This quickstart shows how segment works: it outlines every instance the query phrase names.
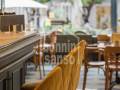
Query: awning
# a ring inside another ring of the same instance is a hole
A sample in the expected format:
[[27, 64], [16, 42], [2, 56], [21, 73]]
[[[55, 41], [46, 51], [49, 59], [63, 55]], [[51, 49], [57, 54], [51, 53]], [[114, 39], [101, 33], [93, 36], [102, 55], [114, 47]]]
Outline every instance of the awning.
[[5, 8], [47, 8], [47, 6], [36, 1], [30, 0], [5, 0]]

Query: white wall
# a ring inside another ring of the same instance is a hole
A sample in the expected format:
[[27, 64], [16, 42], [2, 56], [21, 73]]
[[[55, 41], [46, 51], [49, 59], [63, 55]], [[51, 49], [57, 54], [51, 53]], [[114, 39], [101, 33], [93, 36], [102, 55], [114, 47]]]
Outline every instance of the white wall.
[[96, 6], [99, 5], [110, 6], [110, 2], [111, 4], [110, 0], [107, 0], [105, 1], [101, 4], [95, 4], [92, 8], [91, 12], [89, 13], [91, 13], [89, 19], [89, 21], [92, 27], [96, 28]]
[[82, 9], [82, 5], [81, 0], [74, 0], [74, 3], [72, 9], [72, 13], [71, 11], [72, 15], [71, 13], [72, 17], [72, 20], [71, 18], [72, 24], [72, 25], [76, 27], [76, 28], [80, 28], [82, 24], [83, 21], [82, 16], [82, 11], [83, 13]]
[[96, 26], [96, 6], [95, 4], [92, 8], [91, 12], [90, 13], [89, 22], [91, 26], [95, 28]]

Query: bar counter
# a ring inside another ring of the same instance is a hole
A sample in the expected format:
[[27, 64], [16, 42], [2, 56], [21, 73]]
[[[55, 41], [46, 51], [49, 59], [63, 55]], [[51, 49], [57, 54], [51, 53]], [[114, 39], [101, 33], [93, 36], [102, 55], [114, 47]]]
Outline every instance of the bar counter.
[[33, 49], [34, 46], [39, 39], [39, 35], [36, 34], [38, 33], [32, 32], [27, 32], [11, 33], [6, 33], [0, 32], [0, 90], [20, 90], [21, 87], [25, 81], [25, 67], [26, 61], [30, 59], [33, 55], [34, 54]]

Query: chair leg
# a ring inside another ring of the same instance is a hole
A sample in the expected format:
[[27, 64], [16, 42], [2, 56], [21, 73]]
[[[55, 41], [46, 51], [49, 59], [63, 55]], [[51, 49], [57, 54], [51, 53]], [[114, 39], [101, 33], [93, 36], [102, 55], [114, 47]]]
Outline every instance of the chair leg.
[[53, 67], [56, 63], [56, 61], [54, 55], [54, 54], [49, 55], [51, 56], [51, 63]]
[[35, 67], [35, 72], [37, 69], [37, 65], [38, 67], [37, 62], [37, 55], [35, 54], [34, 53], [33, 60]]
[[100, 68], [98, 68], [98, 75], [100, 72]]
[[110, 90], [112, 89], [111, 85], [112, 79], [112, 72], [111, 70], [110, 75], [109, 87]]
[[38, 65], [39, 67], [40, 79], [42, 79], [41, 67], [40, 64]]
[[39, 70], [40, 75], [40, 79], [42, 79], [42, 75], [41, 68], [40, 56], [38, 54], [38, 60], [37, 58]]
[[105, 76], [105, 90], [107, 90], [107, 82], [108, 84], [107, 77], [107, 73]]
[[42, 63], [43, 71], [43, 76], [45, 76], [45, 72], [44, 65], [44, 59], [42, 59]]
[[106, 71], [105, 82], [105, 90], [109, 90], [109, 84], [110, 80], [109, 79], [109, 74], [110, 76], [109, 72]]
[[87, 77], [88, 69], [86, 66], [84, 69], [84, 75], [83, 86], [83, 90], [85, 90], [86, 86]]
[[105, 77], [105, 72], [104, 68], [100, 66], [100, 70], [101, 68], [104, 74]]

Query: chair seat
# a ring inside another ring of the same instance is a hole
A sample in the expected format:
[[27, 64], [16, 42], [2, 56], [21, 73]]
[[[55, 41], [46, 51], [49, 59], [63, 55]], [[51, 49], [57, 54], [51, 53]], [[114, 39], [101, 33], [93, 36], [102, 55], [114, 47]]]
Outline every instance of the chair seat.
[[105, 62], [104, 61], [94, 62], [96, 61], [94, 61], [88, 62], [88, 65], [91, 66], [104, 66], [105, 64]]
[[36, 86], [40, 84], [41, 82], [41, 80], [38, 80], [33, 82], [27, 83], [23, 85], [21, 90], [34, 90]]
[[109, 69], [112, 70], [116, 70], [117, 71], [118, 70], [119, 72], [120, 68], [120, 65], [116, 66], [117, 65], [109, 65]]

